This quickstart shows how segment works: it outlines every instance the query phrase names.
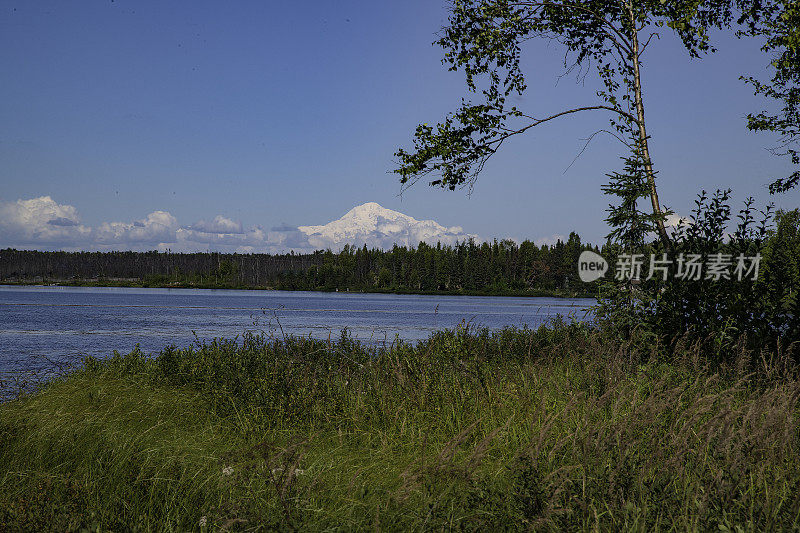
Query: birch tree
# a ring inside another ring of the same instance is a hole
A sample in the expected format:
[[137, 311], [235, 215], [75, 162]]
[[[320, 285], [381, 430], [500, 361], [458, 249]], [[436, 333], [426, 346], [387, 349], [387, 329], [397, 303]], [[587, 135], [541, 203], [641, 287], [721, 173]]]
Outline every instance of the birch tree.
[[[432, 175], [431, 185], [452, 189], [474, 183], [486, 163], [509, 138], [523, 134], [531, 129], [576, 113], [603, 112], [609, 114], [610, 128], [603, 131], [614, 136], [639, 158], [645, 174], [655, 228], [660, 239], [667, 247], [671, 241], [664, 225], [664, 210], [659, 200], [656, 175], [646, 121], [642, 66], [648, 48], [658, 40], [660, 32], [671, 31], [679, 38], [690, 57], [697, 57], [714, 50], [709, 41], [709, 29], [725, 27], [731, 20], [730, 2], [615, 0], [570, 1], [459, 0], [451, 3], [449, 21], [437, 43], [445, 51], [443, 61], [450, 69], [464, 71], [468, 90], [482, 100], [477, 103], [467, 100], [435, 126], [420, 124], [415, 131], [413, 150], [397, 150], [398, 166], [395, 170], [404, 186], [409, 186], [424, 176]], [[522, 96], [527, 86], [520, 60], [526, 44], [533, 39], [546, 39], [560, 43], [566, 49], [566, 68], [593, 70], [602, 83], [591, 101], [548, 115], [510, 105], [507, 98], [514, 93]]]

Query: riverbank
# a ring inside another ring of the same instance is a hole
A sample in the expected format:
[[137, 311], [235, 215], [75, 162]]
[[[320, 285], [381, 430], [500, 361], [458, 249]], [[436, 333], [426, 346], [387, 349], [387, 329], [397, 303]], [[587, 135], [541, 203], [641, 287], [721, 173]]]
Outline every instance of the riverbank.
[[222, 283], [206, 282], [200, 283], [152, 281], [137, 279], [102, 279], [80, 280], [0, 280], [0, 285], [25, 286], [105, 287], [145, 288], [194, 289], [231, 290], [272, 290], [310, 292], [342, 292], [386, 294], [399, 294], [445, 296], [487, 296], [510, 297], [592, 298], [597, 298], [597, 290], [577, 289], [573, 291], [565, 290], [441, 290], [414, 290], [383, 288], [353, 288], [319, 287], [312, 289], [300, 289], [269, 286], [255, 286], [232, 283]]
[[220, 341], [184, 350], [169, 348], [151, 359], [138, 351], [104, 361], [89, 359], [84, 366], [33, 394], [0, 405], [0, 521], [12, 530], [137, 529], [179, 530], [322, 529], [366, 530], [517, 529], [568, 530], [774, 530], [800, 527], [800, 435], [798, 431], [800, 381], [789, 362], [776, 357], [769, 363], [741, 349], [729, 356], [730, 365], [711, 368], [697, 363], [706, 359], [698, 345], [658, 354], [648, 341], [620, 342], [580, 326], [557, 325], [535, 331], [442, 332], [419, 344], [365, 347], [344, 336], [337, 342], [245, 336], [240, 342]]

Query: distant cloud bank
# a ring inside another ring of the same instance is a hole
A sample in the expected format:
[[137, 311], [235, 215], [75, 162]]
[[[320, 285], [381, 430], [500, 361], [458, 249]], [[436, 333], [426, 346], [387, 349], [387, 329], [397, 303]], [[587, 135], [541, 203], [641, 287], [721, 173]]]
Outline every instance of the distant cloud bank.
[[339, 219], [320, 226], [292, 226], [285, 223], [267, 230], [260, 226], [245, 228], [241, 222], [219, 215], [209, 220], [204, 219], [182, 226], [173, 215], [165, 211], [155, 211], [138, 220], [105, 222], [93, 227], [83, 224], [75, 207], [58, 203], [48, 196], [12, 202], [0, 202], [0, 248], [55, 250], [170, 250], [178, 252], [207, 251], [254, 253], [269, 253], [308, 252], [320, 249], [340, 250], [345, 244], [389, 249], [394, 245], [416, 246], [421, 240], [434, 246], [437, 242], [450, 245], [470, 239], [480, 240], [478, 235], [466, 233], [460, 226], [445, 227], [432, 220], [418, 220], [399, 212], [384, 208], [376, 203], [368, 203], [354, 208]]

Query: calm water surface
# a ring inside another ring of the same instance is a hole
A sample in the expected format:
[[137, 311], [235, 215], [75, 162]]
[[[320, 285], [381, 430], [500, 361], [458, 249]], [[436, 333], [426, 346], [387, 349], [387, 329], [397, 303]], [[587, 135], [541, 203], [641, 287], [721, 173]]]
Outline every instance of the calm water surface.
[[114, 350], [131, 351], [138, 342], [145, 352], [157, 351], [168, 345], [187, 346], [197, 340], [225, 337], [231, 338], [246, 331], [280, 334], [279, 326], [286, 334], [309, 335], [318, 338], [337, 337], [345, 326], [354, 337], [366, 342], [391, 342], [396, 336], [409, 341], [424, 339], [435, 329], [452, 328], [463, 321], [494, 329], [510, 326], [538, 327], [558, 314], [583, 319], [586, 308], [595, 302], [591, 299], [484, 297], [261, 291], [167, 289], [45, 287], [40, 286], [0, 286], [0, 372], [28, 368], [42, 362], [42, 356], [55, 360], [71, 360], [87, 355], [105, 357]]

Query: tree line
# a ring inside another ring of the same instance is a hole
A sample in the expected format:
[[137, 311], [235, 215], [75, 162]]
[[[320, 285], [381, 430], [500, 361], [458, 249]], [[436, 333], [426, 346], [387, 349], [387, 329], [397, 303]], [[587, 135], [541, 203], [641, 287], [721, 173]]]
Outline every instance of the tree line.
[[417, 247], [396, 246], [389, 250], [346, 245], [339, 253], [328, 250], [304, 254], [253, 254], [145, 252], [49, 252], [8, 249], [0, 250], [0, 280], [7, 282], [95, 283], [117, 285], [178, 286], [233, 288], [269, 288], [291, 290], [372, 290], [403, 292], [437, 292], [498, 294], [515, 293], [586, 293], [590, 289], [577, 278], [577, 264], [580, 253], [585, 250], [604, 252], [599, 247], [582, 242], [578, 233], [572, 232], [566, 240], [558, 240], [555, 244], [539, 246], [528, 240], [520, 243], [510, 240], [477, 243], [471, 240], [453, 245], [429, 245], [421, 241]]

